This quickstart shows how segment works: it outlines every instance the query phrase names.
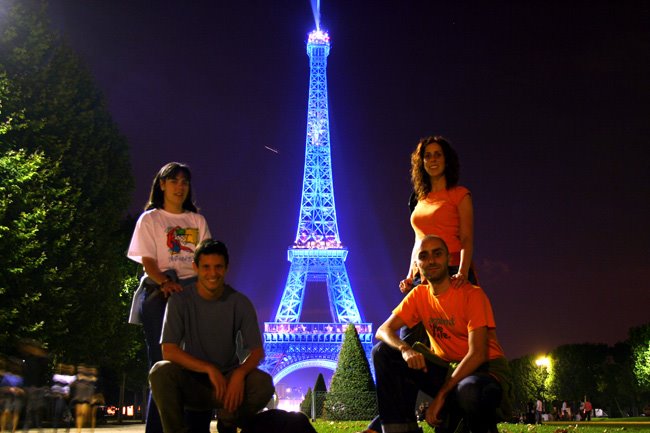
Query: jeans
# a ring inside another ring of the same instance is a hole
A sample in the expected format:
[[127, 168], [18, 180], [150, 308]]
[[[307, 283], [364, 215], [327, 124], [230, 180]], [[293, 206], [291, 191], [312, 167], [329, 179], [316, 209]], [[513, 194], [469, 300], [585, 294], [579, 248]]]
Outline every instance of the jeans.
[[[167, 303], [167, 299], [159, 292], [153, 292], [147, 293], [146, 291], [141, 294], [143, 298], [141, 305], [141, 318], [144, 331], [149, 363], [149, 369], [157, 362], [162, 360], [162, 354], [160, 342], [162, 331], [163, 321]], [[148, 403], [147, 415], [145, 433], [163, 433], [163, 428], [158, 409], [150, 392]], [[178, 282], [185, 288], [196, 281], [196, 277], [184, 279]], [[205, 418], [206, 414], [195, 414], [201, 418]], [[189, 417], [194, 414], [188, 414]]]
[[[436, 395], [445, 381], [448, 369], [427, 361], [427, 372], [411, 369], [403, 359], [400, 351], [394, 349], [382, 342], [374, 346], [372, 354], [376, 374], [378, 405], [383, 433], [396, 433], [416, 431], [418, 425], [414, 408], [418, 391], [422, 391], [432, 396]], [[441, 416], [444, 425], [436, 428], [436, 432], [446, 432], [453, 433], [462, 419], [472, 433], [496, 432], [496, 409], [501, 401], [502, 389], [498, 381], [485, 371], [485, 364], [472, 374], [462, 379], [448, 395]]]
[[[423, 324], [419, 323], [410, 328], [405, 326], [400, 329], [400, 338], [411, 346], [416, 342], [422, 342], [425, 346], [430, 347], [429, 337]], [[381, 431], [381, 424], [380, 417], [378, 416], [371, 421], [368, 428], [378, 432]], [[470, 267], [469, 274], [466, 279], [471, 283], [475, 285], [478, 283], [472, 266]], [[413, 280], [413, 288], [422, 283], [419, 273]], [[459, 269], [459, 266], [449, 266], [449, 274], [453, 275], [457, 273]]]
[[162, 361], [155, 364], [150, 372], [149, 378], [153, 396], [160, 409], [164, 433], [184, 433], [190, 430], [185, 422], [184, 411], [203, 411], [217, 409], [219, 422], [227, 425], [245, 427], [252, 416], [267, 405], [274, 393], [273, 381], [270, 375], [258, 369], [253, 370], [246, 376], [243, 402], [235, 413], [228, 413], [223, 408], [223, 403], [216, 399], [214, 389], [207, 375], [186, 370], [177, 364], [167, 361]]
[[53, 429], [55, 433], [56, 433], [60, 423], [66, 426], [66, 431], [69, 431], [71, 423], [72, 417], [68, 404], [66, 400], [66, 396], [60, 394], [56, 394], [53, 396], [54, 404], [52, 423]]

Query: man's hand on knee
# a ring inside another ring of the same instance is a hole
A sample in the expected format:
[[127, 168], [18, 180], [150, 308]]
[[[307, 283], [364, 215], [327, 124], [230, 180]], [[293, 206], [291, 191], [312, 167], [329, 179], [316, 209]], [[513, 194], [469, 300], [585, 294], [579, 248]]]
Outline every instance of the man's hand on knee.
[[407, 364], [409, 368], [419, 370], [423, 370], [425, 373], [427, 370], [426, 362], [424, 356], [420, 353], [411, 348], [402, 351], [402, 356], [404, 360]]
[[207, 373], [215, 391], [215, 396], [217, 401], [223, 402], [226, 395], [226, 391], [228, 386], [228, 382], [224, 375], [220, 372], [216, 366], [212, 366]]
[[239, 407], [243, 401], [245, 384], [245, 376], [241, 375], [236, 369], [229, 379], [225, 396], [223, 401], [225, 409], [230, 412], [235, 412]]

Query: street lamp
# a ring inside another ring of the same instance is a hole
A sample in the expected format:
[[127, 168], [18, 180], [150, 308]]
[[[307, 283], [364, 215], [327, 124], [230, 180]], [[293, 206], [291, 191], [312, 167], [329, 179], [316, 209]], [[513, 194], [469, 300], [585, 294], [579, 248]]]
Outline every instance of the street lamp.
[[[550, 366], [551, 362], [550, 358], [546, 356], [541, 356], [535, 360], [535, 364], [540, 368], [541, 380], [541, 386], [539, 392], [539, 397], [543, 403], [545, 399], [545, 390], [546, 380], [548, 376], [548, 370]], [[540, 422], [541, 413], [535, 415], [538, 419], [537, 418], [536, 422]]]
[[543, 357], [539, 357], [535, 362], [537, 366], [544, 369], [548, 369], [550, 365], [550, 358], [549, 358], [545, 356], [541, 356]]

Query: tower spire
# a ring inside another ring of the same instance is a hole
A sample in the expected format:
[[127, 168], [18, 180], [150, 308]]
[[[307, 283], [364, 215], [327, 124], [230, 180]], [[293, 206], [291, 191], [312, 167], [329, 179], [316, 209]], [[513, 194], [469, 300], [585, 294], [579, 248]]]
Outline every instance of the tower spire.
[[307, 117], [306, 148], [301, 205], [296, 238], [294, 246], [300, 248], [341, 248], [337, 222], [331, 165], [329, 118], [326, 69], [330, 45], [329, 34], [315, 29], [309, 34], [307, 50], [310, 60], [310, 79]]

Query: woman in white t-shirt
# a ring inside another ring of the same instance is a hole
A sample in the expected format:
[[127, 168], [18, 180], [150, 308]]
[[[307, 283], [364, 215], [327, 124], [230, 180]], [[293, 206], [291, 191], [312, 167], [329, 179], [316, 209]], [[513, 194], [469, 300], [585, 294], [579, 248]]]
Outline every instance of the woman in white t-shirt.
[[[138, 289], [135, 293], [129, 323], [143, 323], [150, 367], [162, 359], [160, 340], [167, 298], [195, 281], [196, 276], [192, 268], [194, 249], [203, 240], [211, 237], [205, 218], [199, 214], [192, 198], [191, 173], [188, 166], [177, 162], [170, 162], [161, 168], [153, 180], [149, 199], [144, 212], [138, 219], [127, 254], [129, 258], [143, 265], [145, 274]], [[147, 421], [146, 433], [158, 433], [163, 432], [157, 410], [150, 399]]]

